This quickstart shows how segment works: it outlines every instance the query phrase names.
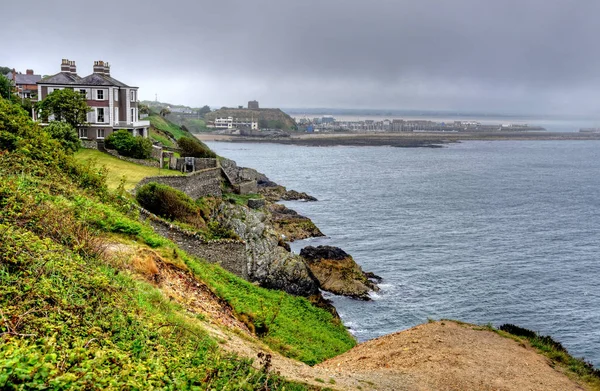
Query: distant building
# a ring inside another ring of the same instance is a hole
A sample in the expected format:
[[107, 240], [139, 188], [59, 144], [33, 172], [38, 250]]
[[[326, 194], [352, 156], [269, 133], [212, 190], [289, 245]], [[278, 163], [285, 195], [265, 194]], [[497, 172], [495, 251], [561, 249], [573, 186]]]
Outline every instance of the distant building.
[[321, 123], [324, 124], [331, 124], [335, 122], [335, 118], [332, 116], [323, 116], [321, 119]]
[[37, 91], [40, 101], [54, 91], [67, 88], [77, 91], [86, 97], [87, 103], [93, 110], [87, 116], [87, 126], [78, 129], [80, 139], [102, 140], [116, 130], [126, 129], [136, 136], [148, 137], [149, 121], [143, 121], [139, 119], [138, 87], [133, 87], [115, 79], [110, 76], [110, 65], [103, 61], [95, 61], [93, 67], [93, 73], [85, 77], [77, 76], [75, 61], [63, 59], [61, 65], [61, 72], [43, 79], [37, 82]]
[[259, 102], [255, 100], [253, 100], [248, 102], [248, 109], [259, 109]]
[[36, 75], [33, 70], [27, 69], [25, 74], [17, 73], [14, 68], [13, 70], [5, 75], [8, 79], [12, 81], [17, 91], [18, 95], [21, 99], [30, 99], [35, 102], [37, 101], [38, 93], [37, 82], [41, 80], [41, 75]]
[[254, 120], [246, 119], [240, 119], [232, 117], [220, 118], [216, 118], [214, 122], [214, 128], [219, 129], [233, 129], [248, 128], [254, 130], [258, 130], [258, 122]]

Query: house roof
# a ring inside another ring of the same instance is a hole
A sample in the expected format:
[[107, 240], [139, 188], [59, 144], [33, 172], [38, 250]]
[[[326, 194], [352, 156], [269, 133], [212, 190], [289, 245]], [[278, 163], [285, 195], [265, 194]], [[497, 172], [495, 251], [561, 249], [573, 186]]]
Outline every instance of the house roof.
[[78, 75], [67, 72], [61, 72], [56, 74], [42, 79], [37, 82], [43, 84], [62, 84], [60, 85], [69, 84], [78, 84], [81, 79]]
[[57, 74], [40, 80], [39, 83], [42, 84], [78, 85], [89, 86], [114, 86], [131, 88], [131, 87], [122, 82], [104, 74], [94, 73], [82, 78], [75, 74], [67, 72], [62, 72]]
[[[15, 84], [19, 85], [22, 84], [28, 84], [33, 85], [35, 84], [42, 79], [41, 75], [37, 75], [21, 74], [17, 73], [16, 75], [15, 73]], [[11, 80], [13, 80], [13, 76], [12, 72], [10, 72], [5, 75], [5, 77]]]
[[87, 76], [80, 80], [77, 84], [89, 85], [96, 86], [108, 86], [129, 87], [127, 85], [107, 75], [94, 73], [88, 76]]

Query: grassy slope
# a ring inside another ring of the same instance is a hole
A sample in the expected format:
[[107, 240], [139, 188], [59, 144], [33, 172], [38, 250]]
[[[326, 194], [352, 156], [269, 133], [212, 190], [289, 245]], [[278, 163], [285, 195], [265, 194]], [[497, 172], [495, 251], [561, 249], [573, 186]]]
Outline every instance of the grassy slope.
[[193, 138], [194, 136], [177, 125], [169, 121], [157, 114], [149, 115], [147, 119], [150, 121], [152, 127], [160, 131], [168, 134], [172, 136], [176, 140], [182, 137], [189, 137]]
[[166, 175], [182, 175], [180, 172], [176, 171], [143, 166], [122, 160], [107, 154], [91, 149], [83, 149], [75, 154], [76, 159], [85, 164], [91, 163], [106, 167], [109, 170], [107, 180], [108, 187], [115, 190], [120, 183], [121, 178], [125, 177], [124, 185], [125, 189], [132, 189], [142, 179], [149, 176]]
[[[0, 153], [0, 308], [2, 312], [0, 355], [0, 388], [28, 389], [42, 386], [57, 389], [192, 388], [207, 389], [261, 389], [267, 380], [264, 373], [250, 368], [250, 361], [224, 355], [213, 340], [202, 330], [202, 319], [174, 304], [152, 285], [135, 279], [127, 269], [122, 269], [103, 258], [102, 248], [115, 241], [154, 248], [166, 261], [191, 271], [233, 307], [234, 311], [268, 331], [260, 338], [274, 349], [288, 356], [313, 364], [348, 350], [356, 344], [344, 327], [325, 311], [314, 307], [305, 299], [257, 287], [227, 272], [220, 267], [189, 256], [170, 241], [154, 233], [152, 228], [138, 220], [137, 211], [125, 195], [113, 194], [103, 189], [96, 179], [98, 170], [88, 164], [66, 172], [22, 157]], [[306, 389], [269, 375], [270, 389]]]

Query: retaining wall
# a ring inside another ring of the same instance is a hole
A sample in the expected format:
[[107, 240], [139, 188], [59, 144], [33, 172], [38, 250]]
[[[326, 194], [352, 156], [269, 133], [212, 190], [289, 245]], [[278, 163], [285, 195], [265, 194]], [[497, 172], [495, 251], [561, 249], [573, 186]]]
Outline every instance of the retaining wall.
[[184, 176], [167, 176], [147, 177], [141, 180], [135, 188], [136, 192], [138, 188], [150, 182], [154, 182], [168, 185], [185, 193], [194, 200], [206, 196], [214, 196], [218, 197], [222, 196], [221, 185], [221, 173], [220, 168], [214, 168], [201, 171], [197, 171], [191, 174]]

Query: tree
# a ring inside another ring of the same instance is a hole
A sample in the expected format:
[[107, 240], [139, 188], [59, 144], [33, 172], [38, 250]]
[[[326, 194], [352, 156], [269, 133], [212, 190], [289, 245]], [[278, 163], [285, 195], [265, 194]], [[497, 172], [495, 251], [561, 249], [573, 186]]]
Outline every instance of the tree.
[[1, 67], [0, 68], [0, 75], [2, 75], [4, 76], [10, 72], [12, 72], [12, 68], [7, 67], [3, 66]]
[[198, 113], [200, 117], [204, 117], [204, 115], [211, 112], [210, 106], [206, 105], [199, 109]]
[[78, 136], [77, 130], [69, 124], [65, 122], [52, 121], [44, 130], [47, 132], [52, 139], [56, 139], [64, 148], [68, 152], [76, 152], [81, 146], [81, 142]]
[[181, 150], [181, 156], [185, 157], [208, 158], [215, 158], [217, 155], [204, 144], [199, 141], [199, 140], [187, 137], [182, 137], [177, 140], [178, 145]]
[[53, 115], [55, 121], [64, 121], [76, 129], [87, 123], [87, 113], [92, 110], [87, 104], [85, 96], [71, 89], [66, 88], [61, 90], [57, 90], [48, 95], [45, 99], [38, 103], [37, 108], [40, 117], [45, 119]]
[[162, 117], [166, 117], [167, 115], [171, 114], [171, 113], [170, 109], [165, 107], [166, 108], [164, 108], [160, 110], [160, 114]]
[[5, 99], [12, 100], [14, 101], [14, 88], [11, 80], [10, 80], [4, 76], [5, 75], [0, 74], [0, 96]]
[[150, 114], [150, 109], [148, 105], [144, 104], [140, 104], [139, 109], [139, 113], [142, 114]]

